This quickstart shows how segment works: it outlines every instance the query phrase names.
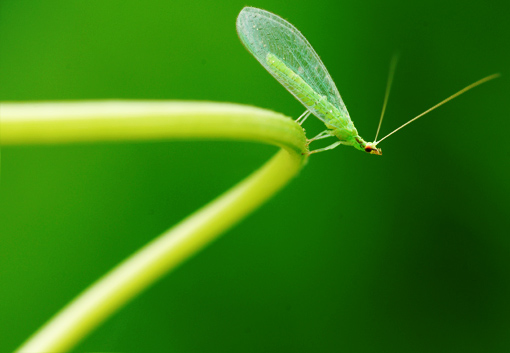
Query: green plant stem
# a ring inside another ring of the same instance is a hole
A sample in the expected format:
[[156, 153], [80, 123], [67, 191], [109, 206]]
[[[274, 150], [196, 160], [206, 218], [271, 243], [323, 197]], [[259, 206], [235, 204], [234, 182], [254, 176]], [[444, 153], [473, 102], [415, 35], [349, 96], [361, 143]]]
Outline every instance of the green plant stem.
[[280, 114], [257, 108], [230, 104], [187, 102], [87, 102], [83, 103], [0, 103], [0, 141], [2, 145], [71, 143], [87, 141], [103, 141], [207, 138], [257, 141], [276, 145], [283, 148], [264, 165], [244, 180], [152, 241], [125, 260], [92, 285], [54, 316], [19, 348], [17, 352], [60, 352], [69, 350], [95, 328], [133, 298], [251, 212], [259, 206], [287, 183], [306, 163], [308, 150], [303, 129], [292, 120]]

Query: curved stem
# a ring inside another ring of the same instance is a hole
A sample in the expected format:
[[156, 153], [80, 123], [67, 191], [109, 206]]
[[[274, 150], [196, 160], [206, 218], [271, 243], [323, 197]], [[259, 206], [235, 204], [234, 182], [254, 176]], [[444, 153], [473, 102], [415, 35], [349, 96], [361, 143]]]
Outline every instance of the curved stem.
[[306, 163], [308, 153], [305, 136], [301, 127], [290, 119], [280, 114], [258, 108], [229, 104], [212, 103], [142, 102], [88, 102], [84, 103], [26, 103], [22, 104], [6, 103], [0, 105], [0, 141], [3, 145], [41, 143], [67, 143], [83, 141], [146, 140], [177, 138], [214, 138], [258, 141], [273, 144], [283, 148], [258, 170], [241, 182], [152, 241], [125, 260], [93, 284], [58, 313], [19, 348], [17, 352], [65, 351], [70, 349], [101, 323], [141, 292], [254, 210], [288, 182]]

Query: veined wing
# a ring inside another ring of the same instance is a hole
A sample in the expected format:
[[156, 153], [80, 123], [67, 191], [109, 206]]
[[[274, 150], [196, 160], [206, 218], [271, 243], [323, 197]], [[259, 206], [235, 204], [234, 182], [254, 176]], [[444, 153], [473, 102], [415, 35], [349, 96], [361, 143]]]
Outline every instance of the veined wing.
[[238, 34], [244, 45], [267, 70], [308, 109], [322, 120], [328, 121], [330, 117], [326, 116], [323, 109], [317, 109], [307, 103], [311, 100], [315, 100], [317, 95], [312, 96], [307, 89], [303, 89], [303, 85], [290, 79], [285, 79], [281, 72], [276, 72], [275, 67], [268, 64], [268, 56], [274, 56], [282, 62], [284, 66], [296, 74], [317, 94], [326, 98], [328, 102], [338, 109], [344, 118], [350, 120], [349, 114], [331, 77], [318, 55], [307, 40], [296, 27], [273, 13], [252, 7], [244, 7], [238, 16], [236, 25]]

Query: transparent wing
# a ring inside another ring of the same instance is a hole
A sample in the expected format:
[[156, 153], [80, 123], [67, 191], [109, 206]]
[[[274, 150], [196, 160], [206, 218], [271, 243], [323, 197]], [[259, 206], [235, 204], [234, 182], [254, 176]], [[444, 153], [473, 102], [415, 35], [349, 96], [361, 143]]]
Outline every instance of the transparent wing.
[[238, 16], [236, 25], [238, 34], [242, 42], [261, 64], [309, 110], [323, 120], [327, 120], [323, 113], [310, 107], [293, 92], [300, 91], [298, 86], [293, 91], [286, 87], [290, 82], [285, 82], [274, 72], [272, 67], [268, 64], [266, 58], [268, 53], [275, 55], [289, 68], [301, 77], [314, 91], [323, 96], [341, 112], [344, 117], [350, 120], [349, 114], [331, 77], [321, 60], [310, 44], [297, 28], [282, 18], [270, 12], [252, 7], [244, 7]]

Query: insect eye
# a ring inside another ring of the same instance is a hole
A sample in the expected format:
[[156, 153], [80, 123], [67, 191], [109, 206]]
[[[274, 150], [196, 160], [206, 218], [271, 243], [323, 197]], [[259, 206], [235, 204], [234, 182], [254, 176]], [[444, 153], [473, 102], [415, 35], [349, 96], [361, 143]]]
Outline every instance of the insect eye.
[[365, 147], [365, 152], [370, 153], [372, 150], [372, 148], [368, 146]]

